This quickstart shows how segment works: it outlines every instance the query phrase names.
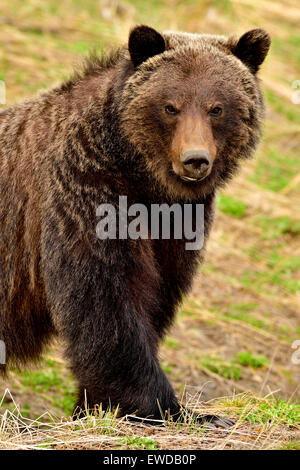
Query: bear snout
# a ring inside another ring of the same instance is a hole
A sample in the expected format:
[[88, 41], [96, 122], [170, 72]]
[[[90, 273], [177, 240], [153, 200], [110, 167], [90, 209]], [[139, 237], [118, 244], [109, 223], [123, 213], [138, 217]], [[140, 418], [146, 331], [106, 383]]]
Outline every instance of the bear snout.
[[183, 166], [183, 174], [179, 176], [184, 180], [189, 181], [198, 181], [203, 179], [209, 175], [211, 171], [212, 167], [213, 160], [208, 150], [204, 149], [188, 149], [181, 152], [180, 157], [180, 161]]

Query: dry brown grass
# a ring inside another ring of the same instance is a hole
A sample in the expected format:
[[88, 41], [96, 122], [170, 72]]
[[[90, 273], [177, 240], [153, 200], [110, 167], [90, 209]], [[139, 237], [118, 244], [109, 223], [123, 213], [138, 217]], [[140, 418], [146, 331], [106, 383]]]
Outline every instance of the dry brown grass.
[[[111, 415], [98, 418], [92, 415], [75, 421], [65, 418], [59, 420], [47, 412], [35, 420], [23, 417], [18, 406], [14, 402], [14, 407], [12, 411], [7, 410], [0, 418], [0, 448], [7, 450], [17, 449], [26, 450], [54, 449], [59, 450], [79, 449], [84, 450], [147, 449], [153, 450], [160, 449], [212, 450], [234, 449], [261, 450], [280, 449], [299, 439], [300, 426], [287, 426], [285, 420], [276, 418], [270, 419], [264, 424], [250, 424], [245, 421], [249, 415], [255, 413], [257, 402], [241, 415], [233, 427], [228, 429], [212, 428], [208, 424], [201, 427], [190, 422], [180, 425], [176, 425], [171, 421], [165, 422], [164, 426], [148, 426], [144, 423], [131, 423], [124, 418], [120, 420]], [[231, 401], [235, 402], [239, 397], [233, 397], [222, 405], [213, 401], [204, 403], [197, 399], [194, 403], [190, 399], [189, 406], [200, 414], [211, 413], [219, 415], [224, 415], [225, 406]], [[247, 400], [251, 401], [251, 396], [244, 395], [242, 399], [246, 405]]]

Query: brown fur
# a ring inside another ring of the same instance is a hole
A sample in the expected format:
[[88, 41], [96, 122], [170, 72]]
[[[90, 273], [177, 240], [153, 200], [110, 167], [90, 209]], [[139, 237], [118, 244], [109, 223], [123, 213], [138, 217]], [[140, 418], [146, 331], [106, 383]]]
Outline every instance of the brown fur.
[[[67, 342], [66, 355], [80, 384], [78, 405], [82, 406], [86, 389], [89, 404], [120, 405], [124, 413], [138, 411], [139, 415], [160, 417], [157, 400], [163, 409], [177, 414], [179, 406], [172, 389], [158, 364], [157, 355], [158, 342], [172, 321], [182, 295], [188, 291], [197, 265], [204, 252], [185, 251], [185, 240], [98, 240], [95, 235], [97, 207], [103, 202], [118, 205], [118, 195], [127, 195], [129, 204], [139, 202], [149, 207], [153, 203], [205, 203], [205, 235], [207, 239], [212, 220], [215, 190], [229, 180], [241, 160], [251, 156], [258, 140], [263, 111], [263, 105], [256, 72], [269, 47], [269, 37], [261, 30], [246, 34], [241, 40], [216, 36], [167, 33], [162, 35], [143, 25], [131, 31], [129, 45], [104, 58], [91, 58], [69, 81], [30, 100], [4, 110], [0, 114], [0, 338], [6, 343], [8, 364], [21, 364], [38, 358], [53, 334], [58, 334]], [[189, 146], [207, 149], [213, 158], [212, 172], [202, 182], [188, 183], [181, 180], [180, 153]], [[209, 109], [220, 102], [224, 108], [224, 115], [213, 122], [208, 114]], [[167, 116], [164, 109], [169, 102], [181, 111], [176, 118]]]

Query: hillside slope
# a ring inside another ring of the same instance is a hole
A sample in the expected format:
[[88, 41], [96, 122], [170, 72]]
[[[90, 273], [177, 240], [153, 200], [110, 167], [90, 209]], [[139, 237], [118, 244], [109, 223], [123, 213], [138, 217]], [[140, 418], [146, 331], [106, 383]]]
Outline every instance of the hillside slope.
[[[300, 77], [300, 10], [297, 0], [274, 1], [228, 0], [213, 1], [139, 0], [120, 2], [69, 0], [65, 1], [5, 0], [0, 5], [0, 80], [5, 81], [8, 106], [66, 77], [82, 55], [96, 46], [98, 50], [127, 40], [128, 28], [137, 23], [149, 23], [161, 30], [170, 29], [223, 34], [240, 34], [253, 27], [264, 27], [273, 38], [271, 52], [260, 74], [267, 105], [267, 116], [263, 139], [255, 159], [247, 164], [232, 184], [219, 196], [216, 222], [208, 246], [205, 265], [199, 271], [192, 293], [184, 302], [174, 326], [161, 347], [161, 364], [181, 397], [200, 410], [204, 401], [226, 396], [226, 400], [214, 401], [210, 404], [222, 413], [227, 411], [240, 419], [234, 431], [191, 431], [191, 426], [178, 430], [171, 425], [164, 430], [154, 430], [109, 422], [106, 426], [92, 420], [81, 423], [81, 435], [77, 435], [76, 426], [67, 421], [59, 425], [61, 417], [70, 415], [74, 401], [74, 381], [63, 360], [59, 343], [52, 346], [39, 366], [23, 371], [13, 371], [7, 380], [0, 382], [0, 397], [9, 388], [1, 403], [0, 430], [0, 447], [13, 448], [36, 446], [79, 448], [144, 448], [178, 448], [186, 446], [193, 448], [276, 448], [289, 445], [293, 448], [299, 446], [300, 365], [292, 363], [292, 343], [300, 338], [300, 159], [300, 105], [292, 103], [292, 83]], [[47, 432], [33, 421], [26, 421], [26, 432], [19, 435], [18, 428], [26, 419], [34, 420], [46, 411], [51, 412], [41, 420], [56, 422]], [[22, 417], [15, 411], [18, 404]], [[246, 415], [240, 418], [243, 409]]]

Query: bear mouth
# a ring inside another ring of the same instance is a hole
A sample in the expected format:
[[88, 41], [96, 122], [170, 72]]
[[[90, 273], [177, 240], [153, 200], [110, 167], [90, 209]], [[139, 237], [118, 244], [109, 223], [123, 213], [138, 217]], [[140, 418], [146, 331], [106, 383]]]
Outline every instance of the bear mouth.
[[184, 175], [182, 175], [181, 174], [180, 179], [186, 182], [199, 182], [206, 178], [206, 176], [205, 176], [201, 178], [197, 178]]

